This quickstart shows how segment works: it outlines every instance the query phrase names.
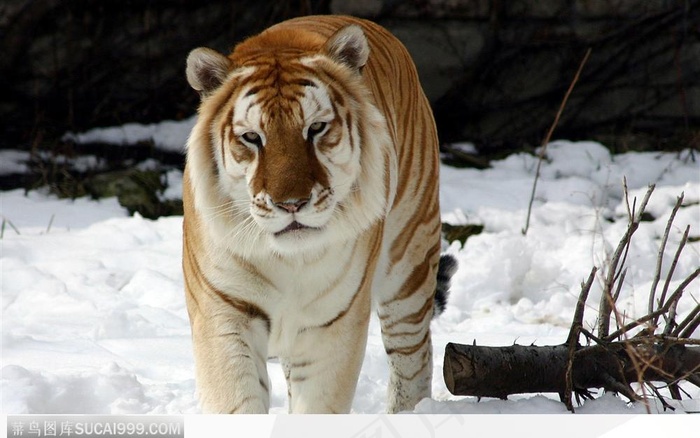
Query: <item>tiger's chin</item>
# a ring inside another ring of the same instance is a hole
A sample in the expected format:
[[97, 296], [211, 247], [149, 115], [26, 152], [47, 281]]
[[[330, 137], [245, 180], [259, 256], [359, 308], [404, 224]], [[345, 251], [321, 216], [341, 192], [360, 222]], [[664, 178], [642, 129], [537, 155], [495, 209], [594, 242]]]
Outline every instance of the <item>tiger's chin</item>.
[[272, 251], [283, 256], [291, 256], [314, 253], [329, 245], [329, 234], [324, 226], [310, 226], [297, 221], [292, 221], [289, 225], [278, 231], [269, 233], [269, 237], [268, 242]]
[[319, 231], [323, 228], [308, 226], [296, 221], [293, 221], [287, 226], [283, 229], [279, 231], [274, 233], [274, 237], [279, 238], [290, 234], [294, 238], [304, 238], [302, 237], [306, 231]]

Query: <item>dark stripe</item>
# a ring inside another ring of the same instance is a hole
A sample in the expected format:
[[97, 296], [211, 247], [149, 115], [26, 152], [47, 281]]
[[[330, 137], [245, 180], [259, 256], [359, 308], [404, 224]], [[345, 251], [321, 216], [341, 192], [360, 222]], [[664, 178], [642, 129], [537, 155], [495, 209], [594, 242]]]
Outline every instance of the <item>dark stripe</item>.
[[352, 299], [347, 307], [338, 314], [338, 315], [327, 322], [318, 326], [311, 328], [326, 328], [332, 325], [346, 315], [352, 307], [357, 297], [360, 293], [359, 287]]
[[385, 350], [388, 355], [398, 354], [403, 355], [410, 355], [415, 353], [429, 340], [430, 336], [430, 330], [427, 330], [425, 336], [416, 344], [412, 346], [407, 347], [395, 348], [391, 348]]
[[[372, 279], [370, 277], [374, 274], [374, 269], [371, 270], [366, 267], [359, 285], [348, 306], [335, 317], [325, 323], [318, 326], [307, 327], [299, 330], [300, 334], [310, 329], [319, 328], [326, 328], [332, 325], [339, 320], [349, 312], [358, 296]], [[368, 259], [370, 263], [376, 260], [381, 244], [381, 239], [376, 238], [375, 243], [370, 252]], [[383, 234], [383, 228], [378, 229], [378, 235]], [[355, 251], [354, 247], [352, 258], [354, 258]], [[349, 273], [349, 270], [345, 271]], [[355, 245], [357, 245], [356, 241]]]
[[390, 332], [383, 330], [382, 332], [382, 336], [387, 337], [402, 337], [419, 335], [421, 331], [423, 331], [424, 327], [423, 326], [419, 326], [418, 330], [412, 331], [397, 332], [391, 333]]
[[[402, 260], [407, 251], [408, 246], [414, 242], [413, 235], [414, 237], [419, 226], [428, 225], [431, 221], [435, 221], [434, 226], [429, 229], [433, 232], [437, 248], [434, 247], [428, 250], [429, 255], [440, 251], [440, 238], [439, 230], [440, 224], [438, 212], [424, 211], [423, 221], [416, 217], [411, 218], [403, 228], [401, 235], [396, 238], [391, 244], [389, 251], [390, 262], [394, 264], [398, 261]], [[424, 202], [426, 191], [418, 202], [418, 205], [425, 206], [430, 204]], [[398, 205], [400, 201], [396, 197], [394, 205]], [[426, 260], [431, 260], [430, 258], [426, 257]]]
[[[191, 249], [189, 239], [185, 239], [185, 244], [187, 249], [188, 259], [193, 270], [192, 274], [196, 276], [200, 283], [207, 289], [211, 291], [223, 301], [232, 307], [243, 313], [249, 317], [261, 319], [265, 325], [269, 334], [271, 327], [271, 321], [269, 316], [259, 307], [246, 301], [231, 297], [212, 285], [208, 279], [204, 275], [200, 268], [198, 261]], [[189, 276], [186, 275], [186, 281], [189, 281]]]
[[265, 392], [269, 392], [269, 389], [266, 383], [260, 377], [259, 382], [260, 386], [264, 389]]
[[[345, 266], [347, 267], [341, 271], [340, 275], [336, 276], [333, 280], [323, 291], [319, 293], [314, 301], [304, 307], [304, 310], [307, 310], [310, 305], [324, 299], [328, 294], [332, 293], [339, 284], [344, 281], [350, 271], [349, 267]], [[357, 249], [357, 240], [353, 245], [352, 253], [350, 255], [347, 259], [349, 263], [346, 263], [346, 265], [351, 265], [352, 260], [354, 260]], [[327, 253], [322, 255], [327, 257]]]
[[327, 90], [330, 90], [331, 100], [338, 103], [338, 105], [345, 107], [345, 102], [342, 93], [338, 92], [338, 90], [333, 86], [334, 84], [329, 83], [327, 86]]
[[[210, 97], [203, 103], [198, 112], [201, 123], [205, 124], [209, 128], [206, 132], [206, 148], [212, 148], [213, 144], [212, 133], [216, 119], [225, 106], [232, 98], [237, 91], [238, 80], [234, 80], [221, 86], [217, 93]], [[217, 167], [212, 160], [212, 171], [216, 177], [219, 172], [218, 165]], [[215, 151], [211, 150], [211, 154], [214, 155]]]
[[[325, 80], [327, 84], [327, 89], [334, 91], [330, 97], [334, 100], [336, 96], [346, 96], [355, 102], [361, 102], [360, 96], [354, 93], [355, 87], [340, 79], [332, 70], [328, 70], [326, 65], [321, 64], [317, 64], [316, 75]], [[347, 105], [341, 105], [345, 107]]]
[[235, 260], [238, 264], [240, 268], [244, 269], [248, 272], [253, 276], [259, 279], [268, 286], [270, 290], [276, 290], [274, 286], [270, 280], [265, 276], [250, 262], [239, 256], [235, 254], [230, 254], [230, 257]]
[[353, 121], [352, 112], [348, 111], [346, 115], [346, 120], [345, 118], [347, 128], [348, 130], [348, 134], [350, 146], [353, 152], [356, 148], [355, 140], [353, 132]]
[[263, 85], [258, 85], [253, 87], [245, 94], [244, 98], [245, 97], [248, 97], [256, 94], [262, 89], [266, 87]]
[[422, 365], [414, 374], [410, 375], [406, 375], [402, 374], [399, 370], [395, 370], [395, 372], [405, 379], [410, 381], [422, 373], [422, 372], [427, 366], [432, 365], [432, 361], [429, 360], [431, 353], [430, 349], [426, 349], [423, 353], [423, 356], [421, 357]]
[[[242, 334], [239, 332], [228, 332], [226, 333], [218, 333], [217, 335], [218, 337], [233, 336], [239, 336], [239, 338]], [[242, 354], [239, 356], [247, 357], [249, 358], [250, 356], [246, 354]]]
[[222, 164], [222, 166], [225, 170], [226, 166], [226, 155], [225, 146], [227, 142], [226, 141], [226, 136], [225, 132], [228, 125], [224, 125], [224, 128], [222, 129], [221, 148], [220, 155], [221, 153]]
[[422, 284], [428, 277], [429, 269], [431, 265], [430, 261], [440, 252], [441, 246], [441, 242], [438, 240], [434, 246], [426, 253], [425, 261], [416, 266], [400, 288], [397, 294], [391, 298], [381, 303], [382, 306], [395, 301], [407, 298], [415, 293], [418, 285]]
[[309, 87], [318, 88], [318, 85], [312, 81], [307, 79], [297, 79], [299, 80], [290, 81], [290, 84]]
[[[187, 221], [185, 221], [183, 226], [184, 242], [184, 253], [186, 253], [188, 262], [186, 266], [183, 260], [183, 266], [185, 273], [184, 277], [185, 283], [185, 290], [190, 299], [194, 302], [195, 306], [199, 309], [201, 309], [199, 301], [193, 292], [195, 288], [192, 286], [192, 282], [196, 280], [197, 278], [194, 273], [191, 275], [187, 275], [187, 266], [197, 266], [197, 263], [194, 257], [194, 255], [191, 249], [189, 240], [187, 237], [189, 233], [188, 232]], [[189, 316], [192, 318], [193, 314]]]
[[243, 119], [246, 120], [248, 119], [248, 115], [250, 110], [253, 106], [257, 105], [257, 102], [255, 101], [251, 101], [253, 102], [249, 102], [249, 103], [245, 110], [244, 114]]
[[271, 321], [268, 315], [259, 307], [249, 302], [231, 297], [218, 289], [212, 287], [212, 291], [222, 300], [236, 309], [252, 318], [257, 318], [262, 320], [266, 327], [268, 333], [270, 332], [271, 326]]
[[236, 407], [235, 407], [229, 411], [229, 414], [234, 414], [239, 410], [241, 409], [244, 404], [254, 398], [253, 396], [249, 396], [247, 397], [246, 397], [237, 404]]
[[318, 207], [321, 204], [329, 197], [331, 193], [330, 189], [326, 188], [321, 192], [321, 194], [317, 200], [314, 204], [314, 207]]
[[[431, 294], [425, 302], [423, 306], [415, 312], [408, 315], [406, 315], [390, 324], [382, 325], [382, 330], [386, 331], [400, 324], [418, 324], [425, 320], [434, 303], [434, 298]], [[386, 320], [391, 316], [387, 315], [379, 319]], [[382, 304], [386, 305], [387, 303]]]
[[[391, 182], [391, 178], [392, 174], [391, 169], [391, 161], [387, 151], [383, 154], [384, 164], [384, 174], [385, 194], [384, 198], [388, 204], [391, 197], [391, 189], [392, 191]], [[392, 201], [392, 206], [395, 205], [395, 197]], [[387, 205], [387, 207], [392, 207], [388, 205]]]

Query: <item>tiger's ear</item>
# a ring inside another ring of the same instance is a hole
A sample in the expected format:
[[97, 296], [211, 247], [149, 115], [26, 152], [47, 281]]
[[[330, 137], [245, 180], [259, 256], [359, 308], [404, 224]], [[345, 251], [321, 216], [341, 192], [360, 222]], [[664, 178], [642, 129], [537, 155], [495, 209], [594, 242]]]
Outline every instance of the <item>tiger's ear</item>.
[[201, 47], [191, 51], [188, 56], [186, 64], [186, 74], [189, 85], [203, 96], [207, 95], [221, 85], [231, 69], [231, 61], [226, 57], [211, 49]]
[[336, 61], [344, 64], [354, 70], [359, 72], [362, 67], [366, 64], [369, 54], [369, 46], [365, 35], [361, 27], [356, 25], [350, 25], [340, 29], [333, 35], [329, 39], [324, 46], [324, 52], [330, 57]]

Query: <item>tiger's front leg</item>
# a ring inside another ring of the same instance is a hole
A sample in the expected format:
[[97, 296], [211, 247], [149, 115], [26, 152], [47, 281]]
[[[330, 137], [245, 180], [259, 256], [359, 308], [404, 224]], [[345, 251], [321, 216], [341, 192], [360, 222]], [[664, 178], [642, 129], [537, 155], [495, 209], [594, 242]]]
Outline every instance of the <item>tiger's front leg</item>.
[[359, 375], [365, 352], [371, 303], [368, 290], [358, 292], [358, 296], [354, 299], [351, 307], [323, 326], [307, 328], [300, 333], [295, 343], [293, 355], [282, 360], [289, 391], [289, 413], [348, 413], [351, 407]]
[[[193, 299], [189, 299], [196, 373], [197, 389], [202, 410], [207, 413], [267, 413], [269, 409], [269, 382], [266, 365], [267, 345], [269, 334], [269, 321], [250, 312], [250, 308], [235, 300], [217, 296], [210, 299], [200, 297], [195, 304]], [[210, 311], [200, 312], [200, 306], [209, 307]]]

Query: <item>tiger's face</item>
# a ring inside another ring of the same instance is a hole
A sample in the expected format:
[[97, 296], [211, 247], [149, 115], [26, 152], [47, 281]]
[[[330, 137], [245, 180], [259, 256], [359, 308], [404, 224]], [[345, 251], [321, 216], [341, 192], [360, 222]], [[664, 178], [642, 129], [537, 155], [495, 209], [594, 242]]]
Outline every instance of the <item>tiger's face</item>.
[[333, 215], [353, 188], [359, 171], [360, 147], [353, 140], [358, 138], [357, 127], [348, 122], [354, 118], [351, 109], [334, 104], [327, 86], [317, 78], [297, 78], [291, 82], [284, 82], [282, 73], [273, 71], [280, 66], [261, 65], [250, 73], [250, 78], [280, 76], [275, 80], [262, 84], [256, 79], [251, 86], [243, 83], [232, 105], [232, 111], [222, 120], [220, 157], [217, 161], [222, 187], [235, 193], [244, 180], [251, 217], [263, 232], [267, 233], [274, 245], [284, 249], [287, 245], [297, 246], [323, 233]]
[[[361, 31], [357, 41], [351, 37], [359, 35], [351, 32], [344, 40], [341, 62], [332, 58], [332, 47], [324, 52], [302, 56], [272, 50], [234, 61], [208, 49], [195, 49], [188, 60], [188, 78], [192, 86], [204, 95], [199, 117], [211, 115], [210, 120], [197, 122], [210, 124], [209, 139], [216, 168], [215, 176], [220, 195], [230, 203], [232, 214], [240, 218], [241, 233], [258, 234], [278, 253], [287, 254], [318, 247], [331, 239], [351, 232], [359, 223], [355, 209], [367, 207], [357, 204], [372, 200], [359, 197], [363, 159], [361, 121], [368, 117], [361, 103], [365, 97], [360, 70], [366, 61], [368, 50]], [[367, 168], [381, 176], [384, 169]]]

